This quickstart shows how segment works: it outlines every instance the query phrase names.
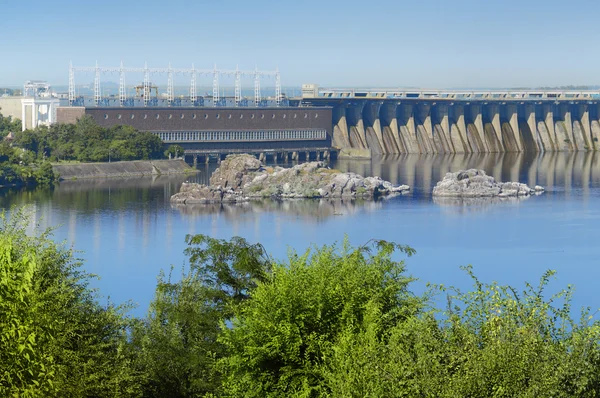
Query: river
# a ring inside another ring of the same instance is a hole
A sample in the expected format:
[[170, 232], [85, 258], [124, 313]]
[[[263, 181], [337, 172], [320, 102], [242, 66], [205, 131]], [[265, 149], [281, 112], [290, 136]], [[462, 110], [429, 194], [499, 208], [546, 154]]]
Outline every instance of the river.
[[[600, 153], [551, 153], [547, 154], [435, 155], [410, 155], [379, 157], [368, 161], [338, 160], [331, 165], [342, 170], [378, 176], [396, 183], [408, 184], [411, 188], [409, 195], [373, 202], [303, 200], [278, 202], [267, 201], [233, 206], [201, 206], [177, 208], [170, 206], [169, 199], [184, 180], [206, 182], [215, 165], [202, 166], [196, 176], [178, 176], [151, 178], [65, 181], [53, 190], [6, 190], [0, 193], [0, 206], [32, 205], [35, 221], [43, 227], [56, 227], [54, 237], [73, 246], [84, 261], [85, 270], [101, 277], [92, 283], [103, 297], [117, 304], [130, 300], [138, 305], [132, 314], [144, 315], [153, 296], [157, 274], [173, 265], [177, 276], [185, 263], [185, 235], [201, 233], [226, 240], [235, 235], [263, 244], [276, 259], [284, 259], [289, 249], [303, 250], [310, 246], [340, 242], [346, 233], [353, 244], [360, 245], [372, 238], [389, 240], [408, 245], [417, 250], [417, 254], [407, 260], [407, 271], [419, 280], [412, 285], [415, 292], [423, 292], [427, 282], [468, 288], [472, 283], [459, 266], [471, 263], [481, 280], [512, 284], [522, 289], [524, 281], [535, 283], [546, 269], [559, 271], [549, 288], [554, 291], [571, 284], [576, 286], [574, 307], [589, 306], [593, 309], [600, 307], [600, 295], [596, 288], [600, 275], [598, 260], [600, 256]], [[500, 181], [522, 181], [531, 186], [538, 184], [547, 188], [543, 195], [523, 199], [467, 204], [431, 199], [432, 188], [447, 172], [469, 167], [481, 168]]]

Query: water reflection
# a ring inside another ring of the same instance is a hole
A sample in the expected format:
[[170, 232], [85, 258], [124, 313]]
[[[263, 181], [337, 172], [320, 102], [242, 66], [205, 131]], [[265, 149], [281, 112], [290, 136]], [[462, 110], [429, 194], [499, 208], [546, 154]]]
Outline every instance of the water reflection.
[[432, 197], [433, 203], [442, 207], [445, 211], [459, 214], [485, 211], [492, 206], [506, 205], [511, 206], [519, 205], [530, 198], [530, 196], [512, 197], [478, 197], [470, 198], [448, 197]]
[[[397, 184], [407, 184], [412, 188], [408, 196], [417, 199], [430, 201], [432, 188], [448, 172], [468, 168], [480, 168], [500, 181], [520, 181], [532, 186], [538, 184], [544, 186], [547, 191], [563, 191], [568, 195], [573, 189], [580, 190], [584, 197], [588, 197], [591, 186], [600, 187], [600, 154], [593, 152], [526, 154], [509, 153], [503, 154], [437, 155], [392, 155], [376, 157], [370, 160], [339, 160], [332, 162], [331, 166], [344, 171], [351, 171], [366, 176], [377, 176]], [[36, 204], [37, 212], [49, 213], [58, 209], [70, 214], [68, 223], [72, 225], [77, 214], [93, 214], [99, 211], [125, 211], [133, 209], [140, 213], [142, 224], [149, 222], [147, 212], [155, 212], [169, 207], [169, 197], [177, 192], [184, 181], [206, 183], [217, 165], [200, 165], [200, 173], [193, 175], [181, 175], [119, 179], [104, 179], [64, 181], [54, 189], [15, 190], [9, 189], [0, 191], [0, 206], [7, 208], [12, 205]], [[239, 205], [177, 207], [177, 211], [188, 216], [199, 216], [217, 212], [232, 219], [244, 213], [283, 212], [316, 219], [321, 219], [339, 214], [352, 214], [359, 208], [370, 210], [378, 208], [381, 203], [344, 201], [322, 201], [306, 200], [275, 202], [268, 200]], [[448, 205], [448, 201], [442, 202], [436, 199], [435, 204]], [[479, 205], [462, 201], [461, 205]], [[51, 218], [51, 214], [46, 214], [46, 219]]]
[[374, 211], [381, 208], [383, 201], [349, 200], [307, 199], [277, 200], [266, 199], [233, 204], [208, 204], [186, 205], [172, 205], [172, 208], [177, 210], [182, 214], [188, 216], [200, 216], [210, 214], [219, 213], [223, 215], [225, 219], [234, 222], [243, 216], [251, 214], [252, 215], [263, 213], [284, 213], [289, 217], [301, 217], [316, 221], [320, 221], [326, 218], [334, 216], [351, 216], [360, 210], [367, 211]]
[[379, 156], [367, 161], [337, 160], [333, 166], [344, 171], [352, 171], [360, 174], [378, 176], [397, 184], [403, 183], [409, 185], [417, 195], [430, 194], [433, 187], [446, 173], [468, 168], [482, 169], [499, 181], [520, 181], [532, 186], [538, 184], [548, 189], [563, 189], [567, 192], [574, 188], [581, 189], [587, 194], [591, 185], [598, 186], [600, 182], [600, 154], [596, 152], [567, 152], [565, 153], [548, 153], [544, 154], [522, 153], [451, 155], [418, 155], [412, 154]]

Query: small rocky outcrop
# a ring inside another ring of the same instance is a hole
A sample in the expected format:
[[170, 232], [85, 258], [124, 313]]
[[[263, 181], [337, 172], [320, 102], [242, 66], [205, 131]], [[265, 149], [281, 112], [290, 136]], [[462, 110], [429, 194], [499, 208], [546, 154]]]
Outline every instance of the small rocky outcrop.
[[443, 180], [437, 183], [433, 190], [433, 196], [442, 197], [457, 197], [466, 198], [489, 197], [519, 197], [542, 193], [545, 189], [539, 185], [534, 188], [530, 188], [525, 184], [517, 182], [496, 182], [492, 176], [488, 176], [483, 170], [473, 169], [463, 170], [453, 173], [447, 173]]
[[171, 202], [178, 204], [195, 204], [229, 202], [240, 202], [262, 198], [361, 198], [370, 199], [407, 192], [410, 188], [406, 185], [396, 186], [378, 177], [363, 177], [355, 173], [345, 173], [328, 168], [323, 162], [313, 162], [301, 164], [290, 168], [274, 167], [263, 167], [262, 163], [250, 155], [229, 155], [211, 177], [209, 186], [192, 183], [183, 183], [180, 192], [171, 197]]

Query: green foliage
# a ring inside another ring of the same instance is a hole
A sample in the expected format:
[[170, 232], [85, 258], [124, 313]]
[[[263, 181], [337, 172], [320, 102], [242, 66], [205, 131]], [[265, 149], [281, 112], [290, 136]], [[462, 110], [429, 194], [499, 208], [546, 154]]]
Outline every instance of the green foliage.
[[56, 176], [54, 172], [50, 163], [48, 162], [43, 162], [35, 171], [35, 178], [38, 185], [45, 186], [52, 186], [56, 180]]
[[38, 158], [56, 161], [64, 161], [75, 160], [85, 162], [96, 162], [112, 160], [126, 160], [157, 159], [163, 156], [162, 150], [163, 144], [159, 137], [149, 132], [140, 132], [129, 126], [114, 126], [106, 129], [101, 127], [88, 115], [78, 120], [76, 124], [56, 124], [49, 127], [41, 126], [34, 129], [15, 133], [14, 145], [33, 152]]
[[151, 305], [148, 319], [137, 326], [134, 331], [133, 343], [140, 351], [139, 367], [144, 370], [144, 397], [188, 397], [216, 393], [220, 388], [221, 375], [216, 365], [217, 361], [224, 356], [224, 346], [217, 340], [223, 329], [223, 322], [229, 322], [233, 312], [233, 308], [248, 299], [249, 293], [261, 281], [266, 280], [271, 265], [262, 245], [252, 245], [241, 238], [234, 238], [230, 241], [214, 239], [204, 235], [186, 237], [187, 247], [186, 252], [190, 262], [189, 271], [184, 273], [179, 281], [173, 282], [171, 276], [160, 275], [155, 297]]
[[10, 217], [4, 212], [0, 214], [0, 315], [0, 396], [36, 397], [41, 396], [96, 396], [135, 396], [137, 391], [131, 353], [127, 348], [127, 329], [129, 322], [123, 315], [124, 308], [98, 305], [96, 295], [87, 287], [89, 276], [80, 271], [80, 263], [73, 259], [73, 253], [52, 242], [48, 231], [30, 236], [25, 233], [29, 220], [23, 213], [12, 210]]
[[20, 119], [15, 119], [13, 120], [11, 116], [5, 117], [0, 113], [0, 137], [6, 137], [10, 131], [13, 134], [22, 130], [22, 125]]
[[176, 158], [180, 156], [183, 156], [184, 152], [184, 150], [182, 146], [175, 144], [171, 144], [164, 153], [165, 157], [170, 158]]
[[570, 301], [572, 292], [570, 287], [545, 300], [544, 290], [553, 272], [548, 272], [542, 276], [539, 286], [526, 285], [526, 289], [520, 294], [511, 287], [480, 283], [468, 266], [467, 271], [475, 281], [475, 289], [467, 294], [454, 289], [439, 289], [448, 293], [448, 308], [438, 321], [431, 312], [422, 314], [388, 328], [381, 326], [379, 314], [375, 308], [370, 319], [358, 333], [346, 332], [333, 349], [326, 368], [327, 379], [334, 397], [415, 397], [590, 397], [598, 395], [600, 387], [600, 325], [596, 322], [588, 323], [591, 318], [585, 312], [579, 324], [570, 318]]
[[323, 368], [325, 359], [343, 333], [360, 329], [369, 313], [369, 308], [378, 307], [383, 328], [387, 328], [413, 315], [421, 308], [422, 302], [407, 291], [407, 286], [412, 279], [404, 275], [404, 263], [391, 260], [392, 252], [399, 250], [410, 255], [415, 252], [410, 248], [383, 241], [373, 241], [371, 245], [352, 249], [346, 239], [339, 253], [336, 246], [325, 246], [299, 255], [293, 252], [289, 255], [289, 264], [277, 264], [267, 281], [259, 284], [246, 304], [234, 308], [233, 328], [224, 330], [221, 340], [228, 348], [229, 354], [222, 362], [227, 374], [224, 391], [231, 396], [263, 397], [288, 396], [310, 397], [327, 395], [330, 391]]
[[22, 149], [13, 147], [4, 140], [0, 144], [0, 186], [14, 185], [19, 186], [23, 185], [40, 184], [44, 186], [53, 186], [57, 178], [50, 164], [46, 162], [40, 163], [36, 162], [32, 152]]

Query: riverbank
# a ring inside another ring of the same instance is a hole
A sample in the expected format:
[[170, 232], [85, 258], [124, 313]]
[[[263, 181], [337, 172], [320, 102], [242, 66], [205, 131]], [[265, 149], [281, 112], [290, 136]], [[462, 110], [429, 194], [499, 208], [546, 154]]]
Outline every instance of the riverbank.
[[60, 180], [86, 179], [97, 178], [116, 178], [161, 175], [184, 174], [193, 173], [197, 170], [191, 167], [181, 159], [173, 160], [126, 161], [95, 163], [59, 164], [51, 166], [55, 172], [60, 176]]

